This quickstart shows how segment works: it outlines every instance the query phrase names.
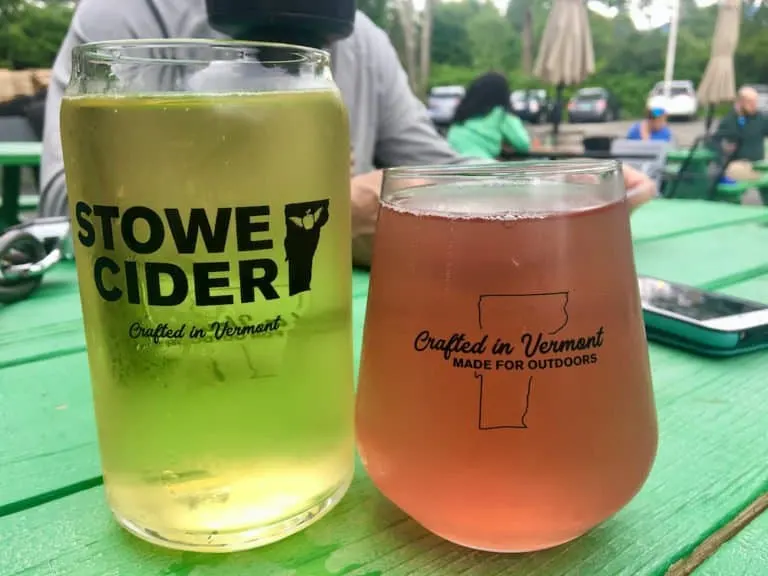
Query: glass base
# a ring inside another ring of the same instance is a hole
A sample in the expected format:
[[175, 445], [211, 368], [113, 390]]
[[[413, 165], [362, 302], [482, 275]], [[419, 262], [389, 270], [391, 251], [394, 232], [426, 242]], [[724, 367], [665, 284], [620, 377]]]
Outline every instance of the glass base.
[[522, 539], [518, 544], [502, 545], [504, 544], [490, 544], [488, 540], [473, 540], [457, 537], [453, 535], [438, 531], [432, 530], [429, 527], [423, 526], [428, 530], [443, 539], [463, 547], [484, 552], [503, 554], [512, 554], [529, 553], [541, 551], [561, 546], [578, 538], [590, 531], [586, 530], [573, 534], [555, 536], [545, 539], [528, 540], [523, 543]]
[[207, 553], [228, 553], [247, 550], [264, 546], [286, 538], [306, 528], [323, 517], [336, 506], [346, 493], [351, 483], [352, 476], [336, 488], [325, 498], [310, 508], [292, 517], [266, 526], [262, 525], [231, 532], [204, 532], [166, 531], [161, 533], [141, 526], [113, 511], [117, 522], [130, 533], [145, 541], [163, 547], [178, 550]]

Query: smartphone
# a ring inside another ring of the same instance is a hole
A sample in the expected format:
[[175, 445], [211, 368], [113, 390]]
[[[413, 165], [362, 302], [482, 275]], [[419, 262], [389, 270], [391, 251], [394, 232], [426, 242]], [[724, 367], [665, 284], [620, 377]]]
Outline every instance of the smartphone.
[[731, 356], [762, 349], [768, 349], [768, 305], [703, 290], [654, 278], [642, 276], [638, 278], [647, 335], [648, 339], [708, 356]]

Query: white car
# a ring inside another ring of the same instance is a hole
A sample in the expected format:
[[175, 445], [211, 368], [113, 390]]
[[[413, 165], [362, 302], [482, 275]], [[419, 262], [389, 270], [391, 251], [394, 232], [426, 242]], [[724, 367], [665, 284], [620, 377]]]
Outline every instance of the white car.
[[445, 126], [451, 123], [453, 119], [455, 111], [465, 94], [465, 88], [462, 86], [439, 86], [431, 89], [428, 99], [428, 112], [431, 120], [438, 126]]
[[664, 82], [657, 83], [648, 98], [647, 105], [648, 109], [659, 108], [664, 109], [670, 118], [683, 118], [687, 120], [692, 120], [698, 114], [698, 104], [694, 84], [690, 81], [670, 81], [669, 96], [665, 96]]

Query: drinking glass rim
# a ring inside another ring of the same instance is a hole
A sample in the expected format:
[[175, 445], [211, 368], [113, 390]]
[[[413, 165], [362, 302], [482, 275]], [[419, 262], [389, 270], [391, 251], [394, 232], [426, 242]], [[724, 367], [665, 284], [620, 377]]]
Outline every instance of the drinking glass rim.
[[433, 180], [463, 180], [470, 181], [476, 178], [486, 178], [493, 177], [503, 181], [521, 177], [525, 178], [540, 176], [565, 175], [592, 175], [599, 176], [619, 172], [621, 164], [619, 160], [607, 159], [569, 159], [565, 160], [536, 160], [512, 162], [491, 162], [479, 164], [460, 164], [408, 166], [389, 168], [384, 171], [387, 178], [402, 179], [417, 179], [421, 177], [427, 177]]
[[[230, 62], [261, 64], [299, 64], [303, 62], [330, 62], [330, 53], [326, 50], [285, 43], [220, 39], [203, 39], [187, 38], [167, 39], [158, 38], [154, 39], [139, 39], [109, 40], [84, 43], [73, 48], [73, 58], [86, 60], [93, 63], [134, 63], [155, 64], [202, 65], [225, 61]], [[258, 59], [251, 61], [241, 58], [246, 55], [241, 53], [239, 58], [226, 58], [160, 57], [132, 56], [126, 52], [134, 49], [138, 50], [165, 49], [177, 50], [182, 48], [201, 49], [210, 49], [224, 53], [238, 50], [243, 51], [264, 48], [280, 49], [292, 54], [294, 58], [278, 59]]]
[[[470, 164], [428, 165], [392, 168], [385, 171], [380, 201], [383, 206], [393, 208], [422, 191], [441, 185], [474, 185], [502, 188], [514, 192], [513, 188], [521, 186], [525, 188], [529, 186], [573, 178], [572, 184], [581, 187], [585, 186], [596, 190], [595, 201], [581, 206], [557, 207], [555, 200], [548, 213], [571, 212], [599, 207], [623, 200], [629, 196], [621, 182], [621, 162], [613, 159], [593, 159], [585, 158], [554, 161], [537, 159], [518, 162]], [[443, 208], [439, 209], [422, 208], [412, 208], [414, 212], [439, 216], [460, 214], [466, 217], [466, 210], [456, 211]], [[451, 190], [445, 190], [443, 194], [452, 195]], [[613, 186], [604, 187], [610, 181]], [[557, 193], [551, 198], [556, 199]]]

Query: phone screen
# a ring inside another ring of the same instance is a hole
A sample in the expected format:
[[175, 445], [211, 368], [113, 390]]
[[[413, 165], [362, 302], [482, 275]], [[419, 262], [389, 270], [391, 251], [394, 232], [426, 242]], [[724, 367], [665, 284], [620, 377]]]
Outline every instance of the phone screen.
[[653, 278], [639, 277], [640, 293], [643, 305], [669, 312], [698, 321], [706, 321], [768, 309], [768, 306], [755, 302], [743, 301], [724, 295], [707, 292], [692, 287], [676, 284]]

